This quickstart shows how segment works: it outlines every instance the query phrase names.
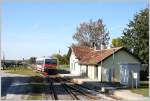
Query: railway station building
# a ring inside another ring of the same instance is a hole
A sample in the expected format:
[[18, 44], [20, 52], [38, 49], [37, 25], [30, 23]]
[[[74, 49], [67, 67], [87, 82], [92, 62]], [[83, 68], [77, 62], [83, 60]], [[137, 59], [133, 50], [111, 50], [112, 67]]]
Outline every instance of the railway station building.
[[73, 46], [69, 48], [68, 54], [70, 57], [70, 73], [72, 74], [81, 76], [87, 78], [100, 81], [103, 82], [119, 82], [122, 84], [130, 86], [134, 84], [134, 86], [136, 81], [139, 86], [140, 73], [140, 69], [141, 63], [138, 58], [137, 58], [131, 53], [124, 48], [123, 47], [111, 48], [107, 49], [103, 49], [99, 50], [94, 48], [83, 46]]

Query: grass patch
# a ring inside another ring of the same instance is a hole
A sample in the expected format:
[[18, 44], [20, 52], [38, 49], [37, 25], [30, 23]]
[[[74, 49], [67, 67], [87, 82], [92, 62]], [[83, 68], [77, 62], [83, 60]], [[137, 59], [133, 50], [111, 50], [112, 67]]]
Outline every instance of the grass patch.
[[42, 100], [42, 94], [32, 94], [28, 96], [27, 100]]
[[6, 70], [2, 70], [5, 71], [7, 73], [18, 74], [23, 75], [36, 76], [40, 76], [40, 73], [38, 73], [34, 71], [30, 68], [24, 67], [10, 67]]
[[35, 83], [41, 83], [45, 80], [44, 79], [42, 76], [33, 76], [30, 78], [30, 82]]
[[46, 87], [46, 84], [42, 83], [30, 83], [29, 86], [30, 87], [32, 88], [32, 92], [35, 93], [42, 93], [44, 88]]
[[60, 65], [59, 64], [58, 69], [69, 69], [69, 65]]
[[137, 89], [135, 88], [134, 88], [130, 90], [134, 93], [140, 94], [146, 97], [150, 96], [149, 95], [149, 81], [142, 81], [141, 80], [140, 85]]
[[44, 90], [47, 85], [41, 82], [42, 83], [30, 83], [29, 86], [32, 90], [32, 93], [28, 96], [27, 100], [42, 100], [42, 93], [44, 93]]

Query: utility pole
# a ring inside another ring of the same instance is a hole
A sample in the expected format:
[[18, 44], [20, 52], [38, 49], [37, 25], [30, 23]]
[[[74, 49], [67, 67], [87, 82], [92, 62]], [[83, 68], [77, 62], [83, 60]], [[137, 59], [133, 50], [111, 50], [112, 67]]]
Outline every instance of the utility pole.
[[5, 54], [3, 50], [3, 59], [2, 62], [3, 60], [2, 65], [1, 67], [3, 67], [0, 69], [4, 69], [5, 63]]
[[[95, 49], [97, 45], [99, 45], [98, 48], [100, 48], [100, 55], [102, 58], [102, 49], [103, 37], [104, 37], [103, 34], [100, 36], [100, 40], [97, 40], [97, 41], [93, 39], [91, 40], [92, 42], [92, 47], [95, 46], [94, 50], [97, 50]], [[102, 82], [102, 61], [100, 62], [101, 68], [101, 77], [100, 78]], [[97, 43], [100, 42], [100, 44]]]
[[[102, 58], [102, 43], [103, 39], [102, 41], [103, 37], [103, 34], [100, 39], [100, 53]], [[102, 80], [102, 59], [101, 61], [101, 82]]]
[[60, 48], [58, 53], [60, 54], [61, 53], [60, 50]]
[[113, 69], [112, 74], [113, 72], [112, 78], [113, 76], [113, 83], [115, 80], [114, 81], [115, 71], [114, 62], [115, 56], [114, 55], [115, 49], [113, 49], [113, 66], [112, 71]]
[[25, 67], [25, 62], [23, 57], [22, 62], [23, 67]]

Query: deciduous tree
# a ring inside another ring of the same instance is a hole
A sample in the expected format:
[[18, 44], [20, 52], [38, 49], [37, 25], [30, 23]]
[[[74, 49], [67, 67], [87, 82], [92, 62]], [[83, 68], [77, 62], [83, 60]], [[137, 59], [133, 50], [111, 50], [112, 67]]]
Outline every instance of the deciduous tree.
[[97, 49], [98, 48], [102, 45], [100, 44], [106, 45], [108, 44], [109, 38], [109, 33], [106, 29], [104, 24], [103, 23], [102, 19], [97, 19], [99, 20], [95, 21], [90, 20], [89, 22], [85, 22], [81, 23], [79, 27], [77, 27], [76, 32], [73, 36], [73, 39], [77, 41], [78, 43], [78, 45], [85, 46], [92, 46], [93, 42], [97, 45]]
[[28, 60], [30, 64], [35, 64], [36, 62], [36, 57], [30, 57], [30, 59]]
[[59, 60], [59, 64], [68, 64], [69, 62], [69, 57], [65, 54], [63, 55], [59, 54], [54, 54], [50, 57], [57, 58]]
[[121, 38], [114, 38], [116, 39], [112, 39], [112, 43], [111, 47], [119, 47], [123, 46], [123, 43]]

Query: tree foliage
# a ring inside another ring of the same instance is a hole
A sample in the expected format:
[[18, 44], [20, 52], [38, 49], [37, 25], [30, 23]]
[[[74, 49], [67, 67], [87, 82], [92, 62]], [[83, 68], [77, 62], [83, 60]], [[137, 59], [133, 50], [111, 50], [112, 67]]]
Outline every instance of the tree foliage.
[[132, 21], [130, 21], [127, 27], [127, 28], [124, 29], [123, 33], [122, 40], [125, 46], [129, 51], [133, 50], [133, 54], [134, 54], [145, 63], [148, 63], [149, 55], [148, 56], [149, 52], [148, 53], [149, 49], [149, 9], [147, 8], [143, 10], [141, 10], [138, 14], [137, 13], [134, 17]]
[[112, 43], [111, 47], [119, 47], [123, 46], [123, 43], [121, 38], [114, 38], [116, 39], [112, 39]]
[[36, 62], [36, 57], [30, 57], [28, 61], [30, 64], [35, 64]]
[[65, 54], [63, 55], [59, 54], [54, 54], [50, 57], [57, 58], [59, 60], [59, 64], [68, 64], [69, 62], [69, 57]]
[[100, 47], [101, 44], [106, 45], [108, 44], [109, 38], [109, 33], [106, 29], [104, 24], [103, 23], [102, 19], [97, 19], [99, 20], [95, 21], [90, 20], [89, 22], [85, 22], [81, 23], [79, 27], [77, 27], [76, 32], [73, 37], [73, 39], [77, 41], [78, 43], [78, 45], [85, 46], [92, 46], [93, 42], [98, 46], [96, 47]]

